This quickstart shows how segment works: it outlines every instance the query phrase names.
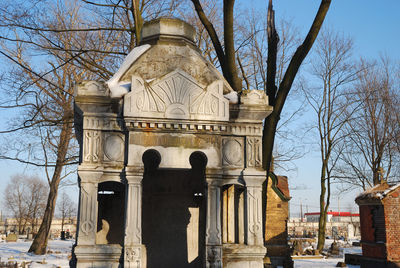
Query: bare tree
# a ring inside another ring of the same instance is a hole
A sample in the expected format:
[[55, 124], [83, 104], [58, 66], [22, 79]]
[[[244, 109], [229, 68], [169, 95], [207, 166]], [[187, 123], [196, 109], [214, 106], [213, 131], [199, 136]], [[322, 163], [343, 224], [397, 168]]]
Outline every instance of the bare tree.
[[117, 4], [110, 0], [98, 1], [55, 1], [51, 0], [39, 1], [21, 1], [17, 0], [12, 3], [0, 3], [0, 33], [1, 47], [0, 54], [10, 67], [1, 85], [6, 93], [1, 101], [1, 108], [17, 110], [16, 115], [9, 124], [10, 128], [2, 131], [0, 133], [14, 135], [9, 139], [20, 139], [21, 143], [14, 142], [2, 147], [1, 158], [18, 161], [45, 168], [50, 188], [47, 204], [42, 223], [29, 251], [38, 254], [45, 254], [49, 231], [54, 212], [60, 181], [70, 172], [65, 168], [78, 162], [72, 125], [73, 119], [73, 89], [76, 82], [89, 79], [108, 79], [113, 73], [121, 59], [140, 39], [140, 29], [144, 17], [150, 18], [173, 11], [179, 1], [121, 1]]
[[27, 213], [27, 209], [26, 205], [24, 201], [26, 192], [26, 185], [24, 185], [24, 181], [23, 177], [19, 176], [13, 176], [10, 181], [6, 187], [4, 195], [4, 202], [5, 208], [11, 212], [13, 216], [16, 220], [18, 225], [18, 233], [22, 233], [25, 227], [25, 217]]
[[19, 174], [13, 176], [6, 187], [4, 195], [4, 202], [5, 206], [12, 214], [17, 221], [18, 227], [18, 233], [24, 233], [28, 224], [30, 224], [33, 232], [35, 230], [35, 226], [40, 218], [42, 217], [46, 201], [46, 192], [47, 188], [44, 182], [37, 177]]
[[[331, 0], [322, 0], [320, 6], [313, 23], [306, 37], [302, 43], [295, 51], [285, 71], [281, 82], [278, 87], [276, 84], [277, 74], [277, 54], [279, 41], [279, 37], [275, 25], [275, 17], [272, 5], [272, 0], [270, 0], [269, 5], [267, 19], [267, 32], [268, 42], [266, 83], [267, 85], [265, 89], [269, 99], [269, 103], [274, 108], [272, 114], [267, 117], [265, 121], [263, 135], [263, 157], [265, 170], [269, 171], [271, 165], [274, 140], [277, 127], [283, 107], [299, 68], [312, 46], [318, 34], [330, 5]], [[223, 32], [224, 47], [220, 40], [214, 26], [207, 17], [199, 0], [191, 0], [194, 6], [198, 16], [209, 35], [211, 39], [219, 61], [224, 76], [234, 90], [241, 91], [242, 87], [237, 69], [234, 33], [234, 0], [225, 0], [223, 3], [223, 19], [224, 23]]]
[[[3, 43], [1, 54], [12, 63], [12, 68], [2, 86], [9, 93], [3, 95], [2, 103], [8, 103], [1, 108], [13, 109], [19, 112], [8, 129], [1, 133], [10, 133], [13, 139], [17, 135], [21, 137], [21, 143], [10, 143], [6, 152], [2, 152], [2, 158], [14, 160], [44, 168], [49, 185], [49, 193], [46, 206], [41, 225], [29, 251], [38, 254], [44, 254], [46, 250], [48, 235], [54, 213], [59, 183], [68, 174], [63, 167], [77, 163], [76, 146], [72, 140], [74, 136], [72, 125], [73, 119], [73, 86], [75, 82], [88, 77], [84, 70], [80, 70], [70, 63], [73, 58], [69, 53], [75, 44], [83, 41], [90, 42], [93, 36], [79, 32], [72, 32], [58, 33], [51, 31], [42, 31], [40, 35], [33, 31], [17, 29], [2, 36], [8, 41]], [[68, 9], [61, 6], [55, 6], [53, 12], [42, 18], [39, 10], [38, 15], [29, 13], [34, 11], [28, 10], [24, 17], [16, 17], [14, 22], [19, 23], [25, 22], [25, 28], [32, 19], [37, 29], [52, 28], [64, 29], [66, 25], [73, 27], [80, 24], [79, 10], [76, 6], [72, 6]], [[9, 23], [8, 18], [3, 17], [1, 21]], [[96, 57], [97, 62], [103, 58]], [[59, 46], [64, 47], [65, 51], [61, 50]], [[36, 209], [32, 209], [32, 213], [36, 213]], [[37, 62], [43, 63], [39, 66]], [[48, 15], [52, 15], [51, 20]]]
[[65, 221], [76, 215], [76, 204], [74, 203], [66, 192], [63, 192], [60, 197], [60, 200], [58, 200], [58, 209], [59, 215], [61, 218], [61, 231], [65, 231], [64, 230]]
[[325, 241], [325, 235], [327, 215], [330, 203], [331, 191], [331, 185], [338, 158], [342, 152], [338, 146], [344, 134], [342, 130], [352, 114], [344, 112], [349, 104], [346, 98], [346, 86], [357, 78], [357, 69], [352, 60], [352, 56], [353, 44], [352, 39], [344, 37], [334, 31], [325, 29], [318, 38], [315, 49], [315, 55], [311, 62], [311, 74], [317, 79], [318, 83], [316, 86], [309, 86], [302, 84], [302, 88], [309, 104], [316, 116], [316, 123], [315, 128], [318, 133], [318, 146], [320, 150], [321, 167], [320, 180], [320, 213], [318, 233], [318, 250], [322, 251]]
[[398, 180], [398, 176], [391, 173], [399, 157], [398, 142], [398, 109], [400, 102], [399, 96], [397, 92], [399, 84], [398, 76], [396, 77], [396, 66], [392, 64], [389, 60], [382, 58], [380, 62], [376, 62], [370, 63], [364, 60], [361, 63], [362, 72], [358, 73], [357, 82], [348, 95], [348, 102], [352, 104], [348, 106], [346, 110], [348, 114], [353, 113], [351, 121], [345, 126], [346, 136], [343, 142], [344, 151], [340, 158], [340, 169], [339, 178], [349, 185], [360, 187], [364, 190], [385, 181]]
[[45, 182], [37, 177], [33, 177], [26, 181], [29, 191], [27, 198], [27, 203], [28, 207], [27, 212], [27, 220], [30, 224], [32, 234], [36, 231], [38, 224], [44, 213], [47, 199], [46, 197], [48, 194], [48, 188]]

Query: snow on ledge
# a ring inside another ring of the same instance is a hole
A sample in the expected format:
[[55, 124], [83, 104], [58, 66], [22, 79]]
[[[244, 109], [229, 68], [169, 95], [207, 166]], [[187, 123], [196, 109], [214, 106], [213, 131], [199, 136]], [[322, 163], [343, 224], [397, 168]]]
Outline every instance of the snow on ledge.
[[126, 57], [120, 67], [118, 71], [114, 74], [112, 78], [106, 82], [111, 92], [111, 97], [114, 98], [120, 98], [130, 91], [131, 86], [131, 82], [121, 82], [119, 81], [120, 79], [123, 75], [139, 57], [151, 47], [151, 45], [147, 44], [145, 44], [134, 48]]
[[236, 91], [232, 91], [232, 92], [225, 94], [224, 97], [229, 100], [229, 103], [233, 104], [237, 104], [239, 102], [238, 93]]

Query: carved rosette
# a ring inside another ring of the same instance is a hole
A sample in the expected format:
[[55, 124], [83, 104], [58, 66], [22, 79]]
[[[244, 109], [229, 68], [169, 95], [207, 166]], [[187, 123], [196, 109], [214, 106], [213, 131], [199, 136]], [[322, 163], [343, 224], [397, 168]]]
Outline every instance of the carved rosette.
[[243, 139], [241, 138], [223, 138], [222, 143], [222, 162], [223, 166], [230, 167], [243, 167], [244, 152], [243, 145]]
[[261, 167], [262, 165], [262, 142], [260, 137], [247, 137], [246, 142], [246, 163], [247, 167]]
[[116, 133], [105, 133], [104, 136], [104, 142], [103, 146], [104, 156], [104, 161], [118, 162], [122, 162], [123, 161], [124, 153], [124, 137], [122, 134]]

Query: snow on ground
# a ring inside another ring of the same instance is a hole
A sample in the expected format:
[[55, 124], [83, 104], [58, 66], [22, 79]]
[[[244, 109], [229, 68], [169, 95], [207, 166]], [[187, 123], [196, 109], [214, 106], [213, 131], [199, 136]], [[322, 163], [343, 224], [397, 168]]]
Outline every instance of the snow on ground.
[[34, 268], [38, 267], [47, 268], [53, 268], [58, 267], [65, 268], [69, 267], [69, 260], [71, 253], [72, 245], [74, 244], [74, 240], [49, 240], [49, 244], [47, 250], [49, 254], [43, 255], [35, 255], [27, 252], [32, 242], [33, 241], [26, 241], [19, 238], [17, 242], [5, 242], [4, 240], [0, 242], [0, 261], [3, 262], [10, 262], [8, 261], [16, 262], [20, 265], [24, 262], [29, 263], [29, 267]]
[[[17, 261], [20, 266], [23, 262], [28, 263], [30, 268], [54, 268], [58, 267], [65, 268], [69, 267], [69, 259], [71, 255], [71, 250], [75, 240], [49, 240], [48, 254], [44, 255], [36, 255], [27, 253], [32, 241], [27, 241], [20, 239], [16, 242], [10, 242], [0, 241], [0, 262]], [[336, 267], [336, 264], [340, 261], [344, 262], [344, 253], [361, 253], [361, 247], [355, 247], [347, 246], [341, 241], [337, 241], [342, 243], [343, 248], [341, 248], [340, 256], [338, 256], [320, 259], [294, 259], [294, 268], [321, 268]], [[327, 239], [326, 244], [327, 249], [333, 241]], [[360, 268], [356, 265], [348, 265], [347, 268]]]
[[[326, 259], [312, 259], [298, 260], [294, 260], [294, 268], [328, 268], [336, 267], [337, 263], [341, 261], [341, 262], [345, 262], [343, 258], [330, 258]], [[357, 265], [347, 265], [348, 268], [358, 268], [361, 266]]]
[[[361, 254], [362, 252], [361, 247], [354, 247], [350, 244], [354, 241], [345, 242], [340, 240], [336, 242], [339, 243], [340, 251], [340, 255], [338, 256], [327, 257], [319, 259], [294, 259], [294, 268], [325, 268], [336, 267], [338, 262], [344, 262], [344, 254], [348, 253], [353, 254]], [[324, 248], [327, 250], [333, 242], [333, 239], [326, 239]], [[359, 265], [347, 265], [348, 268], [359, 268]], [[316, 244], [313, 244], [314, 249], [316, 246]]]

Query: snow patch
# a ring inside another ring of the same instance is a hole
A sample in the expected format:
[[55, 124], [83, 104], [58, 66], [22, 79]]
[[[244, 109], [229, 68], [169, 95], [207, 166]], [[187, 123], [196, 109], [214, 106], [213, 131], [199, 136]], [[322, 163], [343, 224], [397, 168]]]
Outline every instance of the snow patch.
[[224, 97], [229, 100], [229, 103], [233, 104], [237, 104], [239, 100], [238, 95], [239, 94], [235, 91], [232, 91], [232, 92], [225, 94]]
[[398, 187], [400, 186], [400, 182], [399, 184], [396, 184], [387, 189], [383, 192], [383, 196], [385, 196], [394, 190]]
[[119, 81], [120, 79], [123, 75], [139, 57], [151, 47], [151, 45], [147, 44], [140, 46], [134, 48], [126, 57], [120, 67], [118, 71], [114, 74], [112, 78], [106, 82], [108, 86], [110, 89], [112, 98], [120, 98], [130, 91], [131, 86], [131, 82], [121, 82]]

